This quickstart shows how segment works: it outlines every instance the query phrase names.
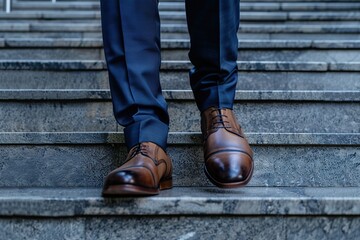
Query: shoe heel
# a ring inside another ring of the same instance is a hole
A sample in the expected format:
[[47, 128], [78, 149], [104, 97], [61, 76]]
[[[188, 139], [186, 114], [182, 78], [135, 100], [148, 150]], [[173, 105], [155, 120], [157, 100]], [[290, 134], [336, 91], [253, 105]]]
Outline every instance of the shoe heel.
[[167, 179], [160, 182], [160, 190], [171, 189], [173, 186], [172, 178], [168, 179]]

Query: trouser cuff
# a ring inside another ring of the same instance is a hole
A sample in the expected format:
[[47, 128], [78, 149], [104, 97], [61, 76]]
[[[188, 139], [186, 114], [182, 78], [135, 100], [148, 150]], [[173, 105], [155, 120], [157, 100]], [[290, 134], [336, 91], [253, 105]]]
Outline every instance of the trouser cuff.
[[169, 129], [168, 125], [156, 119], [150, 118], [150, 119], [139, 122], [134, 123], [128, 126], [124, 129], [125, 143], [129, 151], [133, 146], [139, 143], [144, 142], [152, 142], [158, 145], [165, 151], [167, 147], [167, 140]]

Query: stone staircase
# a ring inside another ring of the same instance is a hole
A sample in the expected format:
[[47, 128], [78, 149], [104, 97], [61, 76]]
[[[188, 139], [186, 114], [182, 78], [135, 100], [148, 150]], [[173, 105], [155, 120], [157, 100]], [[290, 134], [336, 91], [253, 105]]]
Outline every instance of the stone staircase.
[[163, 58], [161, 70], [161, 78], [164, 94], [168, 102], [171, 121], [168, 151], [174, 161], [175, 187], [154, 197], [142, 198], [102, 199], [100, 195], [104, 176], [121, 163], [126, 153], [123, 141], [122, 128], [117, 125], [113, 117], [105, 62], [103, 54], [98, 1], [59, 1], [55, 4], [44, 1], [19, 1], [14, 1], [12, 14], [0, 13], [0, 239], [258, 239], [359, 239], [360, 230], [360, 2], [356, 0], [242, 0], [241, 5], [241, 27], [239, 33], [239, 79], [235, 110], [255, 152], [255, 170], [253, 178], [248, 187], [235, 190], [223, 190], [214, 187], [204, 176], [199, 117], [188, 81], [188, 71], [191, 66], [186, 57], [189, 46], [183, 1], [168, 0], [160, 2]]

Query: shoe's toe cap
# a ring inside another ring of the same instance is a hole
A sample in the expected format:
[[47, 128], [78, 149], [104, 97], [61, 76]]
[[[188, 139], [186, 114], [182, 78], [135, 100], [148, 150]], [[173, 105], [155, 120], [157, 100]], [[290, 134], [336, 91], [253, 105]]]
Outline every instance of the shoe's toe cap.
[[210, 176], [211, 180], [215, 181], [220, 184], [225, 184], [226, 188], [226, 184], [246, 184], [250, 180], [253, 166], [253, 162], [250, 156], [244, 153], [240, 152], [233, 152], [223, 152], [214, 154], [209, 157], [206, 161], [205, 167], [207, 172]]
[[105, 181], [104, 188], [106, 188], [110, 186], [121, 185], [134, 185], [144, 187], [150, 187], [150, 188], [154, 187], [154, 182], [153, 177], [152, 177], [150, 172], [145, 168], [146, 169], [139, 169], [135, 168], [133, 169], [121, 170], [112, 172], [107, 176]]

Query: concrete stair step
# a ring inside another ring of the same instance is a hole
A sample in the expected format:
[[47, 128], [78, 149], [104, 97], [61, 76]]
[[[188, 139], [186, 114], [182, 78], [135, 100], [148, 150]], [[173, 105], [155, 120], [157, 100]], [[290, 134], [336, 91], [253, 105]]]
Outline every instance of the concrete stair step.
[[[344, 41], [332, 40], [263, 40], [249, 40], [241, 39], [239, 42], [239, 49], [346, 49], [356, 49], [360, 48], [360, 40], [348, 40]], [[63, 38], [59, 39], [53, 38], [5, 38], [0, 40], [0, 47], [16, 47], [20, 48], [29, 47], [33, 48], [42, 47], [75, 47], [80, 48], [101, 47], [103, 46], [102, 39], [98, 38]], [[161, 46], [163, 50], [172, 49], [190, 49], [190, 41], [187, 39], [161, 39]]]
[[[333, 71], [337, 72], [342, 71], [351, 71], [358, 72], [360, 69], [360, 62], [295, 62], [267, 61], [237, 61], [239, 71], [287, 71], [322, 72]], [[71, 70], [103, 70], [107, 68], [105, 61], [101, 60], [32, 60], [0, 60], [0, 70], [31, 70], [35, 71], [48, 70], [62, 70], [66, 71]], [[193, 67], [189, 61], [161, 61], [161, 69], [169, 71], [187, 71]]]
[[59, 2], [53, 3], [49, 1], [44, 2], [42, 1], [33, 1], [29, 2], [14, 2], [12, 8], [13, 6], [13, 10], [17, 11], [22, 10], [74, 10], [78, 11], [83, 10], [98, 10], [100, 9], [100, 5], [99, 1], [95, 2]]
[[[325, 24], [311, 25], [304, 25], [298, 26], [290, 24], [285, 25], [279, 24], [271, 24], [267, 26], [256, 24], [244, 24], [243, 23], [238, 35], [239, 39], [254, 39], [258, 40], [265, 39], [286, 39], [290, 40], [307, 39], [349, 40], [359, 40], [360, 38], [358, 24], [354, 25], [348, 25], [342, 26]], [[20, 23], [12, 24], [2, 23], [0, 26], [0, 38], [71, 38], [101, 38], [100, 24], [86, 24], [82, 23], [66, 24]], [[165, 39], [188, 39], [187, 27], [186, 24], [162, 24], [162, 37]]]
[[[290, 23], [293, 21], [328, 21], [332, 22], [337, 21], [356, 21], [360, 20], [360, 14], [356, 11], [349, 12], [349, 11], [344, 12], [332, 11], [319, 11], [313, 12], [303, 11], [299, 12], [275, 11], [270, 12], [264, 11], [241, 11], [240, 15], [241, 21], [257, 21], [261, 22], [266, 21], [290, 21]], [[100, 11], [77, 11], [69, 10], [65, 11], [57, 10], [45, 10], [41, 11], [14, 11], [10, 14], [0, 12], [0, 22], [23, 21], [45, 21], [69, 21], [74, 20], [87, 22], [100, 21]], [[170, 21], [179, 22], [184, 22], [186, 17], [185, 11], [160, 11], [160, 16], [164, 24], [165, 23]]]
[[[280, 10], [295, 11], [305, 10], [308, 11], [325, 10], [348, 11], [348, 10], [352, 11], [360, 9], [360, 3], [354, 1], [338, 2], [329, 2], [313, 1], [311, 2], [241, 2], [240, 7], [243, 11], [246, 10], [278, 11]], [[13, 5], [14, 10], [49, 10], [53, 9], [62, 10], [90, 10], [99, 9], [100, 6], [98, 2], [59, 2], [55, 4], [50, 2], [33, 1], [31, 2], [15, 2]], [[184, 2], [161, 2], [159, 6], [159, 10], [185, 10]]]
[[[322, 10], [315, 11], [288, 11], [284, 10], [274, 11], [263, 11], [251, 10], [247, 11], [241, 10], [240, 13], [240, 21], [253, 21], [264, 22], [266, 23], [270, 21], [289, 21], [289, 23], [296, 21], [301, 21], [306, 24], [307, 21], [327, 21], [331, 22], [338, 21], [354, 21], [359, 20], [359, 11], [320, 11]], [[160, 11], [160, 15], [163, 21], [168, 21], [172, 20], [185, 21], [186, 19], [186, 13], [183, 11]]]
[[[115, 132], [100, 132], [96, 133], [72, 132], [56, 132], [50, 133], [42, 132], [22, 133], [0, 133], [0, 156], [1, 162], [0, 187], [101, 187], [105, 176], [124, 161], [126, 150], [123, 144], [123, 134]], [[287, 187], [291, 186], [320, 187], [360, 187], [359, 183], [360, 141], [360, 133], [354, 133], [247, 133], [249, 140], [255, 153], [255, 170], [250, 186], [270, 186]], [[203, 173], [203, 156], [200, 133], [170, 133], [168, 152], [174, 161], [174, 186], [212, 186]]]
[[[314, 61], [337, 62], [342, 62], [355, 63], [360, 62], [360, 49], [334, 49], [332, 50], [322, 49], [247, 49], [239, 49], [238, 58], [244, 61], [263, 61], [286, 62], [303, 62]], [[0, 48], [0, 59], [3, 60], [82, 60], [105, 60], [103, 48], [39, 48], [35, 49], [31, 48]], [[164, 49], [162, 52], [162, 60], [181, 61], [188, 60], [188, 49]]]
[[[277, 90], [292, 91], [300, 90], [349, 91], [360, 91], [360, 76], [358, 72], [303, 72], [285, 71], [281, 72], [261, 71], [240, 71], [237, 88], [239, 90]], [[109, 89], [108, 78], [108, 74], [106, 70], [69, 71], [67, 70], [60, 71], [48, 70], [39, 71], [25, 70], [7, 70], [0, 73], [0, 89], [96, 89]], [[190, 90], [189, 79], [189, 75], [187, 70], [176, 72], [163, 70], [160, 75], [161, 84], [163, 89], [184, 90]]]
[[[238, 55], [238, 59], [242, 61], [264, 61], [287, 62], [310, 62], [314, 61], [337, 62], [345, 62], [349, 63], [356, 62], [360, 62], [360, 49], [327, 49], [282, 49], [278, 48], [268, 49], [247, 49], [244, 47], [239, 49]], [[172, 49], [167, 49], [162, 51], [162, 59], [167, 60], [188, 60], [188, 50]], [[0, 54], [0, 58], [7, 59], [11, 59], [12, 51], [8, 53], [4, 51]], [[67, 56], [64, 52], [62, 58], [75, 59], [76, 55], [72, 56], [72, 55], [69, 51], [69, 56]], [[88, 57], [94, 57], [93, 60], [98, 55], [96, 51]], [[24, 57], [27, 56], [32, 57], [24, 51]], [[57, 55], [54, 53], [50, 55], [52, 55], [55, 59]], [[48, 52], [44, 51], [42, 52], [45, 54]], [[104, 58], [102, 55], [100, 59]]]
[[84, 11], [79, 11], [69, 10], [65, 11], [55, 10], [31, 11], [15, 11], [17, 10], [13, 11], [9, 14], [9, 13], [0, 12], [0, 20], [2, 21], [7, 20], [9, 21], [14, 20], [53, 20], [68, 19], [75, 20], [73, 19], [91, 20], [98, 19], [99, 22], [100, 18], [100, 14], [101, 15], [99, 10], [93, 11], [94, 10]]
[[[100, 19], [92, 19], [78, 18], [65, 18], [61, 19], [31, 19], [21, 18], [13, 19], [15, 18], [5, 19], [0, 19], [1, 24], [10, 24], [8, 25], [15, 24], [45, 24], [43, 25], [52, 24], [57, 24], [55, 25], [64, 24], [72, 24], [70, 23], [79, 24], [98, 24], [100, 21]], [[349, 21], [349, 25], [351, 23], [356, 24], [356, 21]], [[179, 21], [175, 22], [179, 24]]]
[[[360, 49], [360, 40], [345, 40], [341, 41], [335, 40], [277, 40], [249, 40], [241, 39], [239, 42], [239, 49], [312, 49]], [[102, 38], [59, 38], [61, 39], [53, 38], [4, 38], [0, 40], [0, 47], [4, 48], [8, 47], [21, 48], [54, 48], [59, 47], [64, 48], [68, 47], [81, 48], [98, 48], [103, 46]], [[176, 49], [190, 49], [190, 41], [187, 39], [163, 39], [161, 41], [161, 46], [163, 50]]]
[[[340, 71], [351, 71], [358, 72], [360, 69], [360, 62], [355, 62], [351, 63], [345, 62], [294, 62], [269, 61], [237, 61], [239, 71], [302, 71], [307, 72], [311, 71], [315, 72]], [[102, 60], [34, 60], [0, 60], [0, 70], [34, 70], [32, 71], [47, 70], [102, 70], [106, 69], [106, 63]], [[161, 61], [161, 69], [169, 71], [187, 71], [193, 67], [190, 61]]]
[[[297, 40], [301, 39], [306, 40], [360, 40], [360, 35], [357, 33], [242, 33], [237, 35], [239, 39], [252, 40], [254, 39], [259, 40]], [[59, 39], [66, 38], [100, 38], [102, 37], [100, 32], [0, 32], [0, 38], [55, 38]], [[165, 39], [189, 39], [188, 33], [162, 33], [162, 37]]]
[[239, 190], [226, 191], [213, 188], [177, 188], [164, 192], [160, 196], [145, 198], [104, 199], [99, 197], [100, 189], [77, 189], [5, 189], [0, 191], [0, 200], [2, 216], [1, 222], [2, 229], [0, 236], [5, 239], [35, 238], [40, 240], [47, 239], [129, 239], [261, 239], [356, 239], [360, 232], [358, 227], [359, 221], [359, 188], [246, 188]]
[[[239, 54], [238, 58], [244, 61], [297, 61], [301, 62], [314, 61], [343, 62], [360, 62], [360, 40], [338, 41], [328, 41], [320, 40], [316, 41], [306, 40], [275, 40], [271, 41], [261, 40], [254, 41], [246, 40], [241, 40], [239, 43]], [[39, 39], [31, 38], [25, 39], [9, 38], [0, 40], [0, 59], [15, 60], [35, 59], [42, 60], [50, 59], [65, 60], [90, 60], [104, 60], [104, 52], [102, 48], [102, 40], [97, 38], [91, 39]], [[165, 60], [187, 60], [190, 46], [189, 40], [162, 40], [162, 58]]]
[[[64, 38], [101, 38], [102, 34], [99, 32], [14, 32], [16, 31], [10, 32], [4, 32], [0, 30], [0, 38], [51, 38], [55, 38], [59, 39]], [[181, 38], [189, 38], [187, 34], [176, 34], [167, 34], [169, 39], [170, 38], [177, 38], [181, 35]], [[354, 35], [352, 39], [357, 39]]]
[[[234, 110], [245, 130], [251, 132], [309, 132], [322, 132], [326, 133], [333, 132], [341, 132], [356, 133], [360, 131], [360, 120], [359, 116], [360, 106], [360, 91], [238, 91], [235, 97]], [[113, 117], [112, 107], [109, 90], [94, 90], [90, 91], [84, 90], [2, 90], [0, 95], [2, 118], [0, 124], [2, 131], [9, 132], [48, 131], [88, 131], [116, 131], [120, 130]], [[169, 113], [171, 117], [170, 127], [171, 131], [181, 132], [188, 131], [195, 132], [199, 130], [199, 114], [191, 91], [173, 90], [164, 91], [164, 95], [169, 105]]]
[[[280, 11], [278, 10], [287, 11], [319, 11], [317, 10], [323, 11], [328, 10], [342, 11], [357, 10], [360, 6], [359, 2], [355, 1], [342, 1], [338, 2], [338, 1], [333, 2], [329, 1], [324, 2], [320, 1], [302, 2], [290, 2], [286, 1], [282, 2], [270, 1], [263, 2], [259, 1], [254, 2], [254, 1], [249, 2], [243, 1], [240, 4], [240, 9], [243, 11], [250, 11], [254, 10], [263, 11]], [[185, 9], [183, 3], [169, 2], [162, 2], [160, 5], [160, 10], [176, 10], [180, 11]]]
[[14, 3], [15, 12], [8, 14], [0, 13], [0, 39], [0, 71], [0, 239], [153, 239], [355, 239], [359, 236], [360, 212], [359, 184], [360, 148], [360, 53], [359, 2], [355, 0], [243, 0], [241, 4], [241, 28], [239, 32], [239, 77], [234, 110], [255, 152], [255, 169], [254, 176], [248, 187], [236, 190], [224, 190], [213, 187], [203, 172], [202, 140], [199, 131], [199, 116], [188, 81], [188, 70], [193, 66], [186, 60], [189, 44], [184, 12], [184, 2], [176, 0], [161, 1], [163, 63], [161, 67], [161, 80], [171, 119], [168, 151], [174, 162], [174, 188], [154, 197], [107, 199], [99, 197], [104, 177], [124, 160], [126, 152], [122, 130], [116, 123], [113, 116], [106, 67], [103, 54], [100, 27], [99, 1], [81, 0], [75, 1], [61, 0], [55, 4], [43, 1], [18, 1]]
[[[358, 187], [337, 188], [287, 187], [283, 188], [271, 187], [249, 187], [226, 190], [213, 187], [178, 187], [163, 191], [157, 196], [142, 198], [100, 198], [101, 188], [76, 188], [72, 189], [62, 188], [28, 188], [22, 189], [16, 188], [0, 189], [0, 202], [1, 208], [0, 212], [1, 216], [61, 217], [122, 216], [136, 216], [145, 214], [150, 216], [189, 215], [228, 215], [236, 217], [252, 215], [257, 216], [261, 215], [282, 217], [311, 215], [312, 216], [323, 215], [334, 216], [340, 214], [352, 216], [360, 214], [359, 208], [360, 202]], [[228, 198], [229, 193], [234, 197]], [[315, 201], [317, 205], [313, 206]]]
[[353, 20], [358, 19], [359, 12], [355, 11], [356, 12], [348, 12], [350, 11], [342, 12], [335, 12], [337, 11], [331, 12], [327, 11], [321, 12], [322, 11], [318, 11], [314, 12], [289, 12], [288, 15], [288, 20], [305, 20], [303, 21], [310, 20], [327, 20], [332, 21], [343, 20], [341, 21], [348, 20]]
[[[329, 24], [316, 24], [311, 25], [301, 24], [285, 24], [281, 23], [275, 24], [258, 24], [260, 23], [252, 24], [248, 23], [244, 23], [240, 25], [239, 33], [356, 33], [360, 31], [360, 28], [355, 24], [353, 25], [344, 23], [340, 25], [334, 24], [329, 25]], [[176, 33], [187, 33], [187, 28], [186, 24], [162, 24], [162, 32], [167, 33], [171, 32]]]
[[[345, 24], [347, 23], [339, 24], [314, 24], [310, 25], [304, 24], [294, 24], [272, 23], [266, 24], [252, 23], [245, 23], [240, 25], [239, 33], [257, 33], [261, 32], [268, 33], [359, 33], [360, 29], [357, 24]], [[0, 23], [0, 31], [3, 32], [101, 32], [101, 23], [49, 23], [15, 23], [11, 24], [5, 23]], [[187, 24], [166, 24], [166, 23], [161, 26], [162, 33], [187, 33]]]
[[[323, 62], [311, 63], [296, 62], [289, 64], [282, 62], [240, 62], [239, 79], [237, 87], [238, 90], [310, 90], [340, 91], [360, 91], [360, 76], [358, 73], [360, 67], [356, 63], [349, 64], [321, 63]], [[100, 61], [48, 61], [0, 61], [0, 89], [88, 89], [90, 90], [109, 89], [108, 76], [105, 63]], [[190, 90], [188, 72], [191, 67], [188, 62], [164, 62], [160, 75], [162, 86], [164, 90]], [[265, 67], [266, 63], [268, 63], [268, 68]]]
[[[33, 48], [48, 47], [75, 47], [79, 48], [102, 47], [103, 45], [101, 38], [48, 38], [2, 38], [0, 41], [0, 47], [16, 47], [20, 48], [29, 47]], [[353, 40], [345, 41], [326, 41], [296, 40], [257, 40], [239, 40], [239, 47], [252, 48], [316, 48], [331, 48], [338, 45], [338, 48], [358, 47], [360, 45], [360, 41]], [[179, 49], [188, 49], [190, 46], [190, 41], [187, 39], [161, 39], [161, 47], [164, 49], [172, 48]]]

